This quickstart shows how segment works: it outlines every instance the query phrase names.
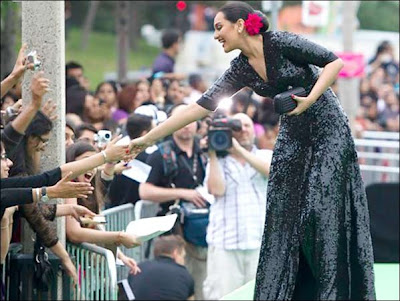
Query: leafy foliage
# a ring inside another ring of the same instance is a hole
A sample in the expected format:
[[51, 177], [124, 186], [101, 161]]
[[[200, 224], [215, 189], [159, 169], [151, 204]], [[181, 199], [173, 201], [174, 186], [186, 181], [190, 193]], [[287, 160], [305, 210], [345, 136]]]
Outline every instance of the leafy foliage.
[[399, 1], [361, 1], [358, 13], [358, 18], [360, 22], [360, 29], [374, 30], [387, 31], [399, 31]]

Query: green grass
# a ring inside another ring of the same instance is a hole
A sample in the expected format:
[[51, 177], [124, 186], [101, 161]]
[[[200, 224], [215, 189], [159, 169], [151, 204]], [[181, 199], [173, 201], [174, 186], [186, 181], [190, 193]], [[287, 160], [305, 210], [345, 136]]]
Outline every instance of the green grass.
[[[92, 32], [85, 50], [81, 50], [81, 30], [73, 27], [68, 34], [68, 38], [65, 45], [66, 51], [65, 58], [66, 62], [73, 60], [83, 65], [85, 75], [90, 81], [91, 89], [95, 89], [96, 85], [104, 79], [104, 74], [108, 72], [117, 72], [117, 60], [116, 35], [106, 33]], [[128, 58], [128, 70], [137, 70], [143, 68], [150, 68], [153, 61], [160, 51], [157, 47], [147, 45], [146, 41], [141, 38], [138, 42], [138, 47], [137, 51], [130, 50]]]

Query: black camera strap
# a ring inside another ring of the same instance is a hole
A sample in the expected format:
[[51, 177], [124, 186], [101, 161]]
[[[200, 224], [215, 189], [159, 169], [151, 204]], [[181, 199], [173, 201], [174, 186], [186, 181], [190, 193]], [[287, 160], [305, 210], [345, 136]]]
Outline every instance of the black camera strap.
[[198, 160], [198, 155], [197, 153], [193, 153], [193, 163], [191, 168], [186, 158], [182, 155], [179, 156], [178, 159], [183, 159], [181, 160], [187, 169], [190, 173], [194, 182], [195, 182], [196, 186], [199, 186], [198, 177], [197, 178]]

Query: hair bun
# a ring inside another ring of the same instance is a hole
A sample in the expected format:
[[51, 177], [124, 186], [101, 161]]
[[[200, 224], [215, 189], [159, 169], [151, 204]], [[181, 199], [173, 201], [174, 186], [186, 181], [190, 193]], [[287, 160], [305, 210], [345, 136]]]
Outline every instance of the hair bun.
[[254, 13], [256, 13], [262, 20], [263, 26], [260, 30], [260, 32], [266, 32], [269, 28], [269, 23], [267, 18], [265, 14], [259, 10], [255, 10]]

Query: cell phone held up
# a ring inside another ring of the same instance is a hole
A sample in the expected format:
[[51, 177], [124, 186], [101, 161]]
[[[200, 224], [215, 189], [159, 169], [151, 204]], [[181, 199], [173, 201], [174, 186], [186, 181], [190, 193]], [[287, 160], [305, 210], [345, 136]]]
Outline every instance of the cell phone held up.
[[274, 98], [274, 108], [276, 113], [281, 114], [285, 114], [292, 111], [293, 110], [297, 107], [297, 102], [296, 100], [292, 99], [291, 95], [294, 94], [294, 95], [303, 97], [307, 96], [307, 94], [304, 88], [300, 87], [296, 87], [284, 92], [277, 94]]

